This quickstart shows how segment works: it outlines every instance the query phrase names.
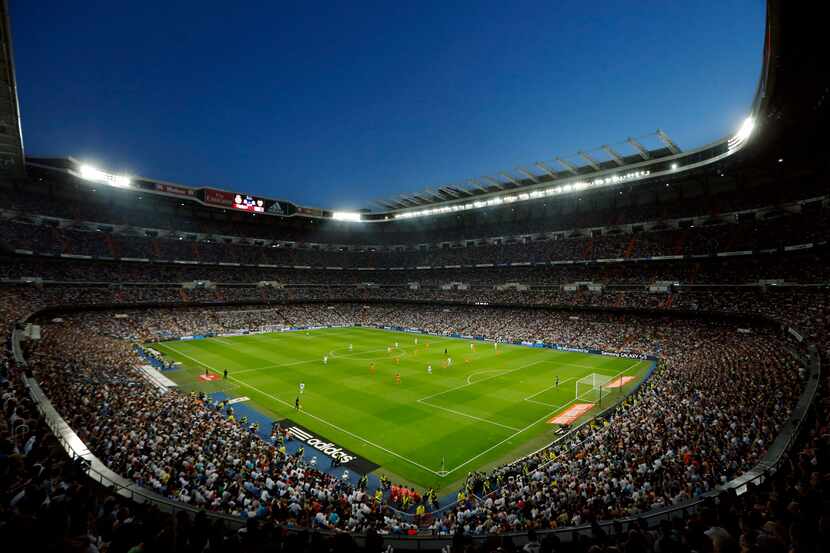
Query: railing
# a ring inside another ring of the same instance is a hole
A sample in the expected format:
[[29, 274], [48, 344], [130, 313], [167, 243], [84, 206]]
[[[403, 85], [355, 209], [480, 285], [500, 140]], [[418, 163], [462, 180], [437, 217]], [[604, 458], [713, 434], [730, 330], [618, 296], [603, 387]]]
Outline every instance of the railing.
[[[202, 510], [184, 503], [166, 498], [142, 487], [112, 471], [88, 449], [86, 445], [55, 409], [34, 378], [26, 376], [24, 382], [38, 410], [58, 441], [73, 461], [80, 461], [88, 477], [119, 495], [139, 503], [151, 502], [164, 512], [175, 513], [183, 511], [194, 514]], [[230, 523], [244, 524], [239, 518], [221, 514], [211, 514], [211, 516], [219, 517]]]
[[[821, 374], [821, 363], [816, 347], [808, 345], [803, 353], [788, 349], [789, 353], [805, 365], [807, 375], [804, 388], [792, 413], [763, 458], [755, 467], [716, 489], [686, 502], [639, 514], [635, 517], [604, 521], [597, 524], [611, 536], [619, 524], [623, 532], [643, 519], [650, 527], [659, 522], [687, 516], [698, 511], [704, 503], [727, 491], [740, 495], [745, 493], [751, 485], [759, 485], [776, 473], [785, 460], [785, 456], [798, 436], [817, 393]], [[192, 514], [202, 511], [196, 507], [163, 497], [124, 478], [107, 467], [89, 449], [55, 409], [33, 377], [27, 375], [24, 380], [31, 397], [47, 424], [72, 460], [82, 460], [88, 476], [94, 481], [123, 497], [140, 503], [151, 502], [162, 511], [171, 513], [186, 512]], [[399, 550], [437, 550], [451, 543], [450, 536], [385, 536], [384, 541]], [[537, 531], [538, 535], [555, 534], [563, 541], [570, 541], [577, 534], [588, 535], [595, 530], [588, 525], [544, 531]], [[20, 346], [21, 334], [17, 324], [12, 334], [12, 347], [15, 359], [23, 367], [26, 363]], [[245, 523], [244, 519], [218, 513], [207, 513], [209, 517], [222, 520], [230, 526], [240, 526]], [[506, 534], [519, 546], [528, 540], [525, 532]], [[487, 536], [471, 536], [473, 543], [483, 543]], [[358, 544], [363, 543], [363, 536], [353, 535]], [[298, 529], [286, 529], [290, 532], [303, 531]]]

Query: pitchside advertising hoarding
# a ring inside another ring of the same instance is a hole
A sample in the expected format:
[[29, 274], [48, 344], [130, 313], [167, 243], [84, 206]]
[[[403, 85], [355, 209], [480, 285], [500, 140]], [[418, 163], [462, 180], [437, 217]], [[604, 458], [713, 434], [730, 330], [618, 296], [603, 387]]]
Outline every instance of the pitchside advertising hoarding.
[[197, 195], [195, 189], [190, 188], [183, 186], [168, 183], [148, 181], [139, 181], [133, 181], [133, 187], [139, 189], [151, 192], [158, 192], [166, 195], [187, 198], [195, 198]]
[[[527, 347], [555, 349], [559, 351], [583, 353], [624, 358], [656, 361], [657, 357], [638, 353], [606, 351], [597, 349], [587, 348], [582, 348], [542, 342], [516, 341], [510, 343]], [[481, 336], [475, 336], [463, 335], [458, 333], [438, 334], [421, 329], [411, 327], [368, 325], [388, 330], [437, 336], [447, 336], [455, 338], [471, 339], [489, 342], [493, 341]]]
[[607, 356], [631, 359], [656, 361], [656, 357], [643, 354], [627, 352], [617, 352], [588, 348], [578, 348], [553, 344], [545, 344], [540, 347], [545, 347], [555, 349], [559, 351], [570, 352], [585, 353], [597, 355]]
[[278, 421], [282, 428], [290, 431], [294, 439], [302, 443], [306, 449], [310, 448], [314, 449], [331, 458], [336, 460], [341, 464], [358, 473], [363, 474], [367, 474], [379, 468], [378, 465], [360, 457], [333, 442], [329, 441], [303, 426], [289, 419], [283, 419]]

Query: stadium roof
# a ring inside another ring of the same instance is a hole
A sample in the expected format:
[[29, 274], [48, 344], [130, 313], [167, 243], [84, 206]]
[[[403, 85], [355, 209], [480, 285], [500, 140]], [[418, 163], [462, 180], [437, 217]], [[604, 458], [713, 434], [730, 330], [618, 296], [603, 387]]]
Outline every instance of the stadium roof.
[[[518, 190], [540, 184], [548, 184], [575, 176], [590, 178], [604, 171], [617, 169], [644, 161], [659, 159], [682, 153], [682, 151], [662, 129], [640, 138], [630, 138], [616, 145], [605, 145], [590, 151], [579, 150], [575, 155], [566, 157], [557, 156], [549, 160], [538, 161], [510, 170], [499, 171], [492, 175], [468, 179], [459, 183], [424, 189], [423, 191], [374, 200], [374, 204], [386, 211], [393, 211], [416, 207], [430, 206], [460, 199], [479, 198], [486, 195]], [[652, 147], [644, 146], [644, 141]]]
[[[670, 175], [680, 175], [737, 154], [749, 143], [753, 146], [732, 159], [753, 159], [756, 164], [767, 158], [812, 159], [814, 163], [827, 141], [824, 131], [827, 114], [826, 104], [830, 93], [826, 56], [818, 55], [817, 38], [820, 34], [816, 16], [809, 10], [801, 10], [780, 0], [768, 0], [768, 4], [762, 67], [754, 101], [749, 107], [751, 115], [735, 135], [696, 149], [681, 151], [666, 132], [661, 131], [567, 156], [559, 156], [488, 175], [396, 197], [375, 200], [379, 209], [374, 211], [344, 212], [297, 206], [283, 201], [257, 197], [276, 209], [265, 214], [329, 218], [347, 221], [378, 221], [458, 211], [550, 196], [565, 195], [599, 187], [643, 181]], [[101, 183], [115, 185], [131, 182], [145, 192], [182, 198], [212, 207], [243, 208], [232, 204], [228, 198], [240, 193], [210, 188], [196, 188], [131, 175], [127, 180], [100, 170], [87, 169], [86, 174]], [[85, 178], [82, 163], [68, 158], [38, 159], [27, 158], [28, 165]]]

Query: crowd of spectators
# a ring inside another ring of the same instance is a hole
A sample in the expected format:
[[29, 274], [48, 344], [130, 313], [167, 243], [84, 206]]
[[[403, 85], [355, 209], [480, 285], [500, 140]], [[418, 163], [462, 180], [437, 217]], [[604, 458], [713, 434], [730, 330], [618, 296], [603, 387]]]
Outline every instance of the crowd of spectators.
[[554, 237], [488, 240], [486, 235], [454, 245], [439, 242], [422, 246], [342, 246], [335, 243], [321, 247], [298, 244], [273, 245], [247, 239], [241, 244], [226, 239], [177, 233], [161, 237], [115, 234], [101, 231], [99, 226], [59, 227], [33, 223], [29, 220], [0, 220], [0, 235], [8, 249], [27, 251], [42, 255], [64, 255], [114, 259], [124, 258], [207, 263], [231, 263], [254, 265], [360, 268], [411, 268], [418, 267], [473, 266], [482, 264], [539, 263], [579, 260], [615, 259], [636, 259], [664, 256], [692, 255], [697, 256], [739, 251], [755, 251], [827, 242], [829, 218], [823, 210], [815, 213], [785, 216], [768, 220], [743, 222], [717, 220], [712, 224], [683, 228], [655, 227], [646, 232], [607, 234], [577, 230]]
[[[420, 302], [427, 301], [469, 306], [479, 304], [502, 304], [556, 307], [576, 309], [648, 308], [660, 311], [710, 311], [726, 313], [752, 313], [776, 318], [812, 334], [827, 331], [830, 293], [826, 286], [753, 286], [674, 287], [664, 292], [652, 292], [643, 288], [625, 287], [606, 287], [595, 292], [582, 287], [574, 292], [557, 287], [539, 287], [526, 290], [502, 290], [473, 286], [468, 289], [412, 288], [405, 286], [364, 287], [351, 285], [270, 287], [243, 286], [185, 289], [179, 286], [137, 286], [115, 287], [100, 285], [72, 286], [68, 285], [10, 287], [23, 303], [43, 302], [49, 304], [111, 304], [115, 306], [139, 303], [168, 304], [208, 304], [269, 305], [277, 309], [285, 303], [308, 301], [336, 302], [347, 301], [370, 304], [403, 300]], [[511, 317], [506, 316], [494, 323], [510, 331], [509, 335], [524, 338], [521, 327], [513, 324]], [[459, 330], [470, 333], [478, 323], [465, 324], [463, 320], [451, 323]], [[533, 333], [545, 335], [544, 325], [533, 329]]]
[[[467, 485], [480, 499], [470, 496], [456, 506], [421, 520], [418, 532], [471, 535], [566, 526], [635, 513], [693, 498], [752, 466], [773, 439], [800, 389], [797, 368], [784, 352], [781, 335], [757, 328], [750, 335], [737, 332], [734, 324], [678, 321], [659, 311], [651, 316], [578, 310], [582, 307], [645, 307], [764, 315], [793, 326], [828, 354], [829, 296], [822, 287], [682, 287], [664, 295], [626, 288], [568, 292], [558, 287], [500, 291], [485, 286], [445, 290], [437, 287], [379, 286], [257, 288], [250, 286], [186, 289], [176, 286], [53, 286], [0, 288], [0, 316], [9, 322], [42, 305], [115, 303], [127, 317], [115, 317], [113, 312], [76, 314], [68, 324], [46, 326], [45, 339], [30, 356], [35, 375], [82, 438], [115, 470], [162, 494], [212, 510], [251, 517], [251, 535], [281, 543], [291, 538], [255, 526], [273, 520], [297, 527], [335, 528], [378, 533], [407, 533], [411, 524], [372, 502], [372, 495], [318, 472], [234, 426], [200, 398], [174, 392], [162, 395], [139, 375], [127, 339], [152, 340], [199, 332], [346, 324], [412, 326], [438, 333], [460, 332], [504, 340], [538, 340], [629, 353], [658, 353], [662, 361], [652, 380], [602, 425], [590, 427], [523, 462], [470, 478]], [[154, 544], [163, 543], [171, 525], [195, 523], [169, 520], [152, 509], [93, 495], [77, 468], [62, 457], [39, 420], [30, 420], [27, 432], [8, 442], [7, 451], [24, 452], [8, 489], [20, 492], [20, 482], [36, 482], [31, 497], [85, 498], [85, 524], [72, 518], [61, 538], [90, 547], [113, 541], [134, 511], [141, 514], [142, 530], [130, 529], [128, 542], [152, 529]], [[599, 534], [590, 543], [653, 547], [665, 540], [705, 543], [751, 541], [759, 552], [764, 543], [812, 543], [807, 536], [785, 532], [764, 522], [803, 524], [803, 516], [820, 517], [820, 505], [805, 514], [781, 508], [779, 495], [739, 520], [739, 509], [748, 499], [731, 497], [683, 525], [611, 536]], [[800, 478], [799, 487], [819, 495], [823, 482], [800, 476], [817, 455], [815, 446], [790, 467], [789, 478]], [[4, 499], [6, 519], [38, 513], [46, 521], [51, 509], [14, 500], [19, 493]], [[576, 312], [473, 305], [477, 302], [571, 306]], [[226, 539], [226, 532], [201, 519], [203, 532], [230, 548], [243, 538]], [[37, 419], [19, 389], [14, 395], [18, 413]], [[49, 471], [32, 477], [30, 460], [42, 460], [47, 455]], [[186, 307], [196, 301], [266, 305]], [[129, 304], [143, 302], [176, 303], [178, 307], [131, 308]], [[224, 448], [233, 443], [233, 454], [210, 459], [203, 452]], [[197, 441], [183, 446], [182, 439], [192, 427], [200, 429]], [[6, 351], [0, 353], [3, 370], [15, 374]], [[401, 299], [450, 303], [418, 305], [395, 303]], [[811, 436], [814, 446], [824, 445], [819, 431]], [[24, 443], [37, 436], [27, 455]], [[497, 491], [483, 494], [487, 481]], [[12, 414], [6, 409], [8, 438]], [[306, 299], [329, 303], [294, 303]], [[717, 522], [717, 531], [702, 532]]]
[[590, 345], [622, 351], [651, 351], [660, 343], [662, 364], [649, 384], [601, 427], [587, 428], [569, 440], [522, 462], [469, 480], [470, 489], [481, 493], [486, 478], [501, 482], [496, 492], [480, 500], [469, 499], [429, 520], [420, 531], [449, 534], [462, 528], [470, 535], [511, 530], [564, 526], [636, 512], [694, 497], [751, 466], [774, 437], [800, 388], [795, 365], [783, 354], [779, 337], [760, 329], [749, 335], [703, 323], [585, 313], [578, 315], [513, 308], [493, 313], [484, 307], [336, 304], [281, 305], [263, 310], [237, 308], [139, 310], [117, 319], [112, 313], [84, 314], [66, 323], [46, 326], [46, 338], [30, 357], [37, 376], [64, 415], [93, 450], [117, 471], [163, 494], [215, 510], [300, 525], [332, 526], [354, 530], [405, 532], [407, 526], [373, 505], [370, 497], [285, 456], [226, 420], [198, 398], [176, 392], [161, 395], [132, 368], [136, 361], [124, 337], [148, 338], [166, 327], [180, 333], [209, 325], [217, 330], [276, 324], [395, 324], [425, 328], [434, 332], [470, 331], [502, 339], [536, 338], [570, 344], [589, 338]]
[[[490, 533], [536, 525], [542, 528], [573, 525], [625, 516], [683, 502], [701, 495], [754, 464], [782, 423], [797, 389], [790, 374], [783, 390], [777, 387], [783, 375], [778, 358], [759, 341], [732, 349], [719, 347], [704, 360], [694, 355], [684, 355], [678, 361], [667, 355], [673, 376], [658, 374], [637, 397], [627, 402], [599, 429], [586, 429], [570, 439], [521, 462], [478, 478], [473, 485], [478, 489], [489, 479], [496, 478], [508, 483], [481, 502], [456, 508], [456, 522], [462, 522], [468, 531]], [[741, 400], [727, 379], [739, 379], [742, 393], [752, 390], [760, 402], [777, 414], [771, 419], [761, 418], [752, 394]], [[702, 379], [709, 379], [712, 387], [702, 388]]]
[[[299, 527], [311, 527], [322, 523], [317, 513], [324, 514], [323, 528], [338, 520], [338, 527], [354, 531], [365, 531], [372, 521], [373, 507], [364, 491], [354, 489], [335, 476], [318, 472], [296, 457], [281, 452], [272, 444], [259, 438], [199, 397], [185, 393], [157, 391], [134, 369], [137, 359], [129, 342], [89, 335], [89, 327], [66, 324], [59, 328], [50, 328], [51, 335], [31, 357], [31, 363], [48, 396], [85, 443], [113, 470], [164, 496], [212, 511], [253, 518], [271, 518]], [[71, 360], [66, 360], [66, 350], [73, 344], [85, 352]]]
[[357, 285], [368, 282], [385, 286], [406, 286], [413, 282], [424, 288], [437, 288], [457, 281], [472, 286], [490, 288], [512, 282], [532, 287], [547, 287], [587, 281], [610, 285], [641, 286], [660, 281], [687, 284], [744, 284], [773, 279], [796, 283], [830, 282], [829, 264], [826, 248], [816, 249], [773, 256], [765, 255], [709, 258], [705, 259], [565, 264], [538, 266], [415, 269], [373, 271], [220, 266], [85, 260], [16, 256], [0, 257], [0, 279], [26, 279], [39, 278], [46, 281], [95, 282], [111, 284], [144, 282], [163, 283], [177, 283], [207, 281], [225, 284], [251, 284], [259, 282], [276, 282], [288, 285], [329, 285], [334, 280], [343, 285]]
[[[215, 216], [220, 210], [213, 208], [202, 208], [175, 198], [154, 198], [146, 194], [140, 202], [132, 191], [91, 189], [87, 186], [58, 179], [52, 174], [45, 173], [15, 191], [0, 188], [0, 205], [25, 217], [32, 216], [94, 222], [91, 227], [144, 227], [176, 232], [239, 236], [268, 240], [275, 238], [297, 242], [399, 244], [446, 241], [476, 240], [482, 237], [565, 231], [576, 228], [634, 224], [643, 222], [721, 214], [778, 205], [826, 195], [826, 184], [823, 179], [800, 179], [786, 184], [779, 180], [759, 186], [712, 188], [704, 194], [696, 193], [678, 197], [676, 188], [638, 186], [630, 201], [621, 202], [615, 191], [608, 197], [589, 202], [546, 202], [545, 210], [539, 210], [538, 202], [517, 203], [510, 207], [511, 211], [487, 210], [490, 214], [458, 226], [455, 215], [395, 222], [399, 230], [387, 229], [380, 235], [369, 229], [355, 229], [353, 225], [329, 221], [324, 225], [304, 225], [272, 218], [252, 217], [246, 213], [238, 213], [233, 217]], [[691, 182], [691, 187], [698, 189], [698, 182]]]
[[[162, 511], [149, 502], [139, 503], [119, 496], [91, 481], [82, 462], [71, 460], [39, 414], [23, 383], [22, 371], [13, 366], [6, 369], [0, 381], [2, 412], [0, 416], [0, 539], [5, 550], [83, 553], [141, 553], [145, 552], [182, 553], [314, 552], [331, 550], [346, 552], [355, 551], [356, 547], [350, 536], [344, 533], [327, 539], [316, 533], [310, 540], [308, 532], [290, 532], [251, 517], [242, 529], [208, 518], [204, 511], [192, 517], [183, 512], [172, 514]], [[370, 533], [365, 552], [379, 553], [383, 550], [381, 538]]]

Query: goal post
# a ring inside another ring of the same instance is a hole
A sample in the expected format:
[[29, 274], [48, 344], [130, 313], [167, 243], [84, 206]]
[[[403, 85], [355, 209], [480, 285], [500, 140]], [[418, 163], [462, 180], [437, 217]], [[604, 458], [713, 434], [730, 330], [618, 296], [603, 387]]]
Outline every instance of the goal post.
[[610, 394], [610, 389], [607, 385], [612, 379], [612, 377], [596, 373], [592, 373], [579, 379], [576, 383], [576, 395], [575, 399], [578, 401], [588, 401], [594, 403], [601, 403], [602, 399], [606, 397]]

